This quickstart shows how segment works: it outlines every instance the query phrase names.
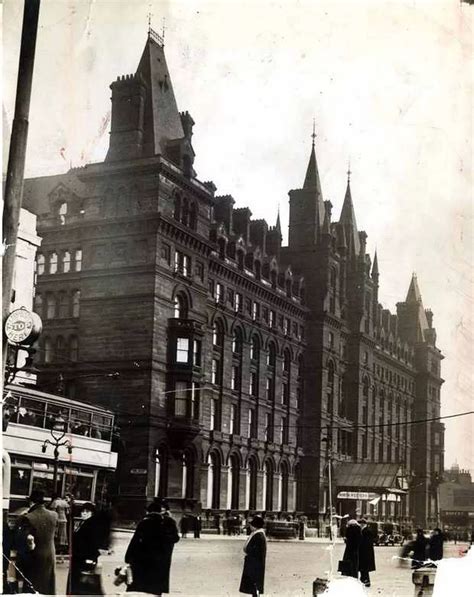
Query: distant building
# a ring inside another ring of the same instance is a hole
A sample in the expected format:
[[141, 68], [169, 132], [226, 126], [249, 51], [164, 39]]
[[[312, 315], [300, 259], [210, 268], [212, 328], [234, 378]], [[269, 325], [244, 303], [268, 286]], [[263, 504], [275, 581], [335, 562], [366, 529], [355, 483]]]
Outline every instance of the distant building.
[[468, 532], [470, 533], [474, 532], [474, 484], [472, 481], [471, 473], [467, 470], [460, 469], [456, 464], [444, 473], [444, 481], [439, 485], [440, 517], [442, 526], [444, 530], [453, 534], [457, 533], [463, 536]]
[[[290, 192], [289, 244], [283, 248], [279, 216], [274, 227], [252, 218], [249, 208], [235, 208], [232, 196], [218, 196], [213, 182], [199, 182], [194, 169], [193, 120], [188, 112], [178, 112], [161, 39], [151, 31], [136, 73], [112, 82], [112, 120], [109, 150], [105, 161], [59, 175], [26, 180], [25, 201], [39, 217], [39, 230], [44, 242], [37, 261], [38, 289], [34, 307], [44, 320], [42, 383], [54, 383], [61, 375], [70, 396], [80, 395], [117, 413], [123, 445], [118, 472], [118, 495], [123, 517], [134, 518], [142, 514], [144, 503], [156, 494], [167, 496], [178, 508], [200, 508], [214, 512], [258, 510], [278, 514], [303, 511], [322, 525], [328, 518], [328, 460], [334, 462], [334, 502], [339, 512], [365, 512], [376, 518], [423, 525], [436, 521], [438, 483], [443, 466], [444, 426], [434, 419], [440, 414], [440, 354], [430, 311], [424, 309], [415, 275], [404, 302], [398, 303], [396, 316], [379, 305], [379, 265], [366, 254], [366, 234], [357, 228], [349, 179], [340, 219], [332, 222], [331, 203], [323, 200], [314, 143], [302, 187]], [[426, 421], [412, 426], [412, 419]]]

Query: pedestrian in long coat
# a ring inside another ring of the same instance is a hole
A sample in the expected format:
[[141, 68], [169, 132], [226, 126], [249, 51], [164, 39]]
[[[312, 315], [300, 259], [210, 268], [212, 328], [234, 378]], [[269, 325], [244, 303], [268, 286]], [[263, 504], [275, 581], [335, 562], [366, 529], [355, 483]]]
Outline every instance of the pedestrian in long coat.
[[49, 595], [55, 593], [56, 580], [55, 575], [55, 549], [54, 540], [58, 517], [57, 513], [47, 510], [44, 504], [45, 499], [44, 491], [34, 489], [29, 499], [30, 507], [27, 513], [20, 518], [17, 524], [15, 535], [15, 544], [18, 554], [18, 567], [24, 576], [24, 583], [23, 592], [36, 592]]
[[48, 507], [49, 510], [57, 512], [58, 516], [58, 523], [56, 531], [55, 542], [57, 553], [63, 554], [67, 553], [68, 542], [67, 516], [69, 508], [69, 503], [58, 494], [56, 493]]
[[374, 544], [372, 531], [370, 529], [365, 519], [361, 519], [359, 523], [361, 527], [361, 535], [359, 549], [359, 562], [360, 580], [365, 586], [370, 587], [370, 572], [376, 570], [375, 563]]
[[347, 522], [345, 541], [345, 549], [343, 557], [343, 561], [346, 562], [347, 570], [342, 570], [342, 574], [347, 576], [358, 577], [359, 565], [359, 550], [361, 539], [361, 528], [359, 524], [356, 520], [352, 519]]
[[440, 561], [443, 557], [443, 547], [444, 539], [443, 534], [440, 528], [435, 528], [429, 540], [429, 558], [434, 561]]
[[262, 594], [264, 590], [265, 564], [266, 556], [266, 537], [263, 529], [264, 521], [262, 517], [258, 516], [254, 516], [250, 522], [251, 532], [245, 544], [244, 549], [245, 557], [243, 571], [239, 591], [242, 593], [249, 594], [255, 597]]
[[417, 529], [415, 539], [413, 543], [412, 549], [413, 553], [412, 556], [412, 568], [416, 569], [422, 567], [424, 562], [426, 559], [426, 554], [428, 542], [428, 539], [425, 537], [423, 529]]
[[97, 514], [94, 504], [87, 502], [81, 507], [81, 521], [77, 529], [72, 535], [71, 558], [70, 575], [68, 581], [68, 593], [74, 595], [104, 595], [101, 585], [100, 576], [93, 573], [100, 554], [99, 550], [103, 547], [105, 540], [105, 536], [111, 530], [105, 528], [104, 519]]
[[125, 562], [131, 565], [133, 578], [133, 582], [128, 586], [127, 591], [151, 593], [158, 596], [164, 593], [169, 593], [169, 579], [172, 554], [175, 544], [180, 540], [176, 523], [166, 512], [168, 508], [166, 502], [156, 497], [153, 502], [148, 506], [146, 515], [138, 525], [126, 552], [125, 557]]

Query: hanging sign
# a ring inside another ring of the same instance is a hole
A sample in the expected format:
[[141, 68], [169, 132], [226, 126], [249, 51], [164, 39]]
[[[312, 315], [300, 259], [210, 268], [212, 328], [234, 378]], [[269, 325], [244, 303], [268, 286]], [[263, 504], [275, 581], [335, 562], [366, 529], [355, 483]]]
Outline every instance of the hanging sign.
[[10, 343], [20, 345], [30, 345], [34, 343], [40, 335], [42, 328], [41, 318], [35, 313], [31, 312], [24, 308], [19, 308], [10, 313], [5, 322], [4, 328], [5, 334]]

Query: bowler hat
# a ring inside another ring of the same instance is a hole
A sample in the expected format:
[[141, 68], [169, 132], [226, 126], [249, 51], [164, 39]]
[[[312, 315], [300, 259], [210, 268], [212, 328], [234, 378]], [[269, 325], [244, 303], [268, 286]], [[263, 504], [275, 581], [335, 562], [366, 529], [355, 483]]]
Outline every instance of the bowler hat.
[[45, 494], [43, 490], [35, 489], [33, 489], [29, 497], [29, 501], [30, 501], [36, 504], [43, 504], [45, 500]]
[[261, 516], [257, 515], [255, 515], [250, 522], [251, 526], [258, 529], [263, 528], [264, 524], [264, 520]]

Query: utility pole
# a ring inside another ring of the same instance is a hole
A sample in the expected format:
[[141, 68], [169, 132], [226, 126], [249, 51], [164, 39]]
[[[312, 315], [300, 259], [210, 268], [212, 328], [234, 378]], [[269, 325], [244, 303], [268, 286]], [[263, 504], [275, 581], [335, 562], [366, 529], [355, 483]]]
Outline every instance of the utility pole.
[[[24, 9], [17, 86], [14, 119], [13, 119], [7, 172], [4, 192], [3, 225], [2, 237], [3, 249], [2, 280], [3, 288], [2, 311], [2, 329], [10, 310], [20, 212], [22, 203], [24, 175], [27, 142], [29, 113], [40, 3], [40, 0], [25, 0]], [[3, 340], [3, 371], [5, 368], [8, 343], [4, 335]]]

